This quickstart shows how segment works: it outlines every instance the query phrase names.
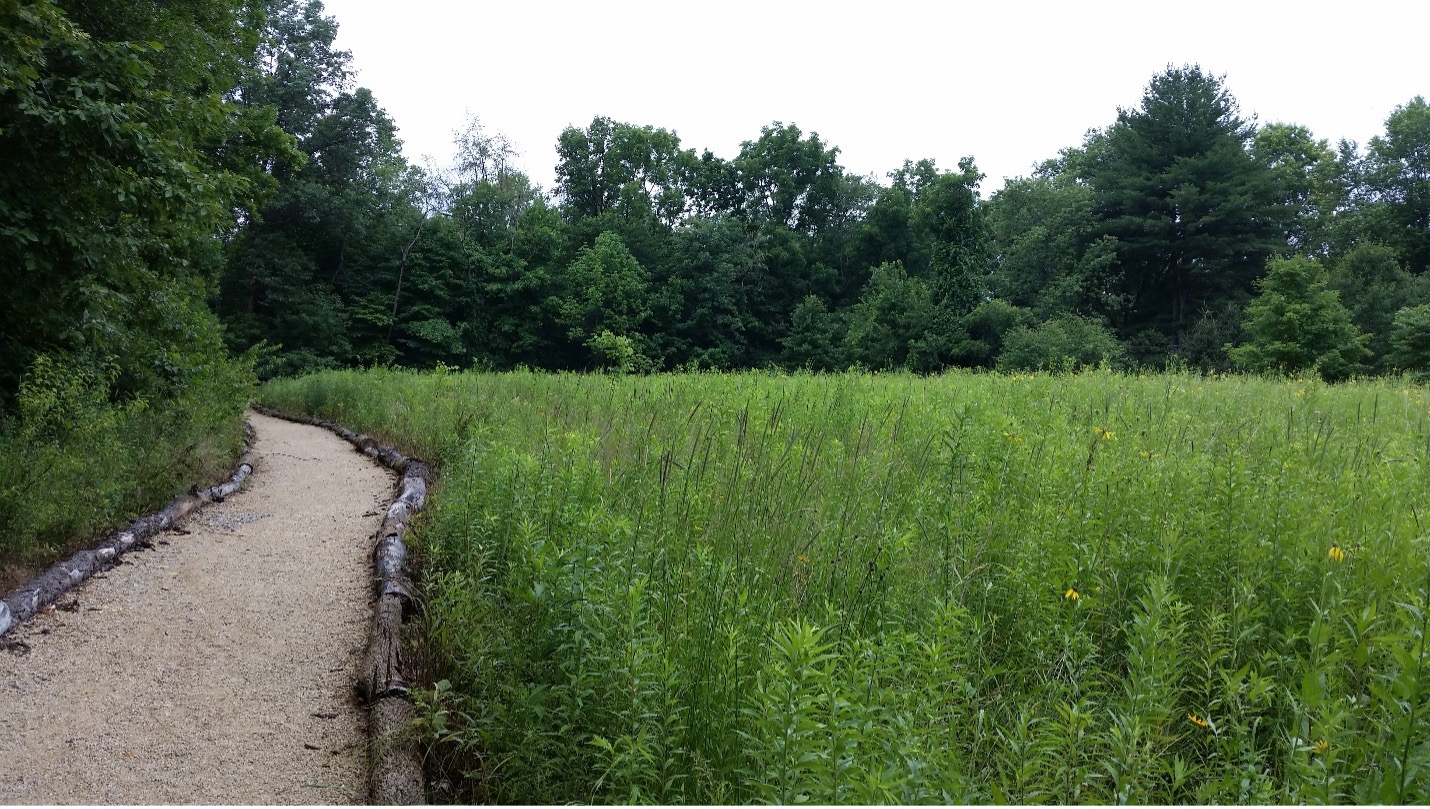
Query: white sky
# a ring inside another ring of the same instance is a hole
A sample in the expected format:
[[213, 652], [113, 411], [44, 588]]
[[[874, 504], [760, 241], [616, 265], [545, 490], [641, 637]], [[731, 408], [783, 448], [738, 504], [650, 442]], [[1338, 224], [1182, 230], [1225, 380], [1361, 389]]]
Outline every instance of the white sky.
[[1202, 0], [1191, 2], [938, 3], [885, 0], [855, 5], [774, 0], [707, 3], [612, 0], [564, 3], [517, 0], [325, 0], [326, 12], [339, 20], [338, 47], [352, 50], [358, 85], [369, 87], [397, 124], [409, 159], [421, 163], [425, 154], [444, 164], [452, 159], [452, 134], [473, 112], [489, 131], [503, 131], [521, 152], [520, 165], [545, 189], [553, 186], [556, 138], [566, 125], [586, 126], [595, 115], [676, 131], [683, 145], [729, 158], [773, 120], [794, 123], [840, 149], [840, 162], [851, 172], [883, 178], [907, 159], [931, 157], [948, 170], [970, 153], [985, 174], [984, 197], [1066, 146], [1079, 145], [1086, 130], [1111, 124], [1118, 106], [1135, 107], [1148, 80], [1168, 64], [1196, 63], [1225, 79], [1245, 115], [1306, 125], [1319, 138], [1365, 142], [1382, 131], [1386, 116], [1417, 94], [1430, 96], [1430, 3], [1419, 1], [1339, 3]]

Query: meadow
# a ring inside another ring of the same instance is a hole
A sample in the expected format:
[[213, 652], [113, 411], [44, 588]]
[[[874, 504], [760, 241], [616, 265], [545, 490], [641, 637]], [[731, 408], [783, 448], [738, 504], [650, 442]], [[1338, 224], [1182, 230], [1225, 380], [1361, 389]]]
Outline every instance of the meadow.
[[417, 533], [426, 601], [421, 626], [432, 680], [419, 699], [430, 768], [456, 785], [452, 798], [530, 803], [591, 802], [975, 803], [994, 802], [1392, 803], [1430, 801], [1430, 676], [1423, 653], [1430, 614], [1430, 415], [1424, 388], [1393, 380], [1344, 383], [1172, 373], [869, 375], [692, 374], [634, 377], [533, 373], [329, 372], [265, 385], [263, 403], [289, 413], [322, 416], [383, 437], [438, 463], [442, 481]]

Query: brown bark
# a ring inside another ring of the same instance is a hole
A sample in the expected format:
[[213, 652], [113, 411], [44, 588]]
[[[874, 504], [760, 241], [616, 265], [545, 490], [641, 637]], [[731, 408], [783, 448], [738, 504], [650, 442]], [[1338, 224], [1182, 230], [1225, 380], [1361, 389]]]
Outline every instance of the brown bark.
[[425, 803], [424, 780], [418, 757], [416, 739], [409, 728], [415, 714], [412, 704], [404, 699], [384, 699], [371, 706], [369, 714], [370, 750], [369, 803], [373, 805], [412, 805]]
[[403, 614], [404, 600], [400, 595], [384, 595], [378, 599], [368, 647], [363, 669], [363, 685], [367, 701], [370, 705], [389, 697], [405, 697], [409, 691], [411, 677], [404, 658], [400, 635]]

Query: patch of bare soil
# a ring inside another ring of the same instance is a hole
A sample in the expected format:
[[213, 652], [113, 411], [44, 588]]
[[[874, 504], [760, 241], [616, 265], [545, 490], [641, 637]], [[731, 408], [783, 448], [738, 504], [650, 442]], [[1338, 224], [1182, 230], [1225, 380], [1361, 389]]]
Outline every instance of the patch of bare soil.
[[382, 510], [394, 492], [392, 475], [325, 430], [253, 414], [255, 471], [244, 491], [199, 511], [180, 529], [155, 537], [150, 548], [129, 552], [118, 567], [95, 577], [60, 600], [57, 608], [0, 638], [0, 802], [27, 804], [151, 804], [196, 803], [358, 804], [364, 800], [364, 720], [353, 691], [371, 612], [369, 555]]

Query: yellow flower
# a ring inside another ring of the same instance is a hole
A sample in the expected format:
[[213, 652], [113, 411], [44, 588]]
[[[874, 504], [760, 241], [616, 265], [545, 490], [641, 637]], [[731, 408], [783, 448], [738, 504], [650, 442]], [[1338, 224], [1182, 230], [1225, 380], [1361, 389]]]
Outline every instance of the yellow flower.
[[1210, 723], [1206, 720], [1201, 718], [1195, 713], [1187, 713], [1187, 719], [1195, 725], [1202, 728], [1208, 728]]
[[1081, 596], [1075, 586], [1069, 588], [1064, 595], [1065, 600], [1077, 601]]
[[1115, 433], [1102, 427], [1095, 428], [1098, 435], [1099, 440], [1112, 440], [1115, 434]]
[[1345, 551], [1337, 544], [1333, 544], [1328, 551], [1328, 558], [1333, 561], [1339, 563], [1344, 562], [1346, 555]]
[[808, 554], [800, 554], [797, 556], [797, 560], [802, 563], [806, 564], [810, 561]]
[[1004, 431], [1003, 436], [1008, 440], [1014, 443], [1022, 443], [1022, 438], [1018, 433], [1014, 432]]
[[1330, 745], [1326, 739], [1323, 737], [1314, 743], [1312, 750], [1313, 754], [1321, 755], [1326, 753], [1329, 749]]

